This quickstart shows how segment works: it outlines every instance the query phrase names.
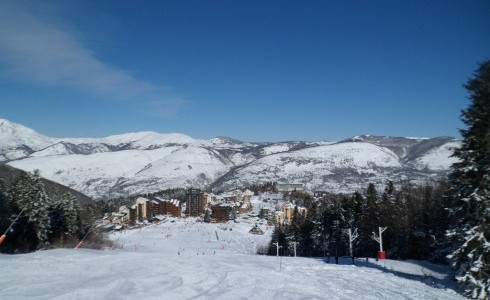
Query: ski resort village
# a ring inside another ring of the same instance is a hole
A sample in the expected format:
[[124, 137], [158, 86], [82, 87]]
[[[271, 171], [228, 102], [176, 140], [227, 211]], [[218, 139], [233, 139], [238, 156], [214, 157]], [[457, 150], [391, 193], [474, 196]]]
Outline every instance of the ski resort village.
[[[196, 217], [199, 221], [215, 223], [217, 222], [222, 223], [237, 219], [237, 216], [242, 216], [246, 215], [250, 217], [254, 216], [267, 221], [267, 225], [282, 224], [290, 224], [295, 209], [301, 218], [306, 216], [307, 208], [293, 204], [288, 201], [284, 202], [281, 194], [274, 194], [272, 200], [270, 197], [259, 202], [254, 202], [260, 209], [253, 210], [252, 200], [253, 192], [247, 189], [245, 191], [237, 190], [216, 195], [212, 193], [207, 193], [197, 189], [188, 189], [186, 195], [185, 205], [181, 204], [180, 200], [174, 199], [163, 199], [159, 197], [153, 197], [151, 200], [143, 197], [138, 197], [133, 205], [123, 205], [115, 212], [105, 213], [103, 219], [97, 223], [103, 225], [104, 230], [109, 230], [113, 229], [118, 230], [145, 222], [157, 222], [162, 220], [169, 216], [179, 218], [184, 217]], [[278, 184], [279, 190], [286, 191], [291, 184]], [[298, 188], [302, 189], [302, 184], [296, 184], [294, 191]]]

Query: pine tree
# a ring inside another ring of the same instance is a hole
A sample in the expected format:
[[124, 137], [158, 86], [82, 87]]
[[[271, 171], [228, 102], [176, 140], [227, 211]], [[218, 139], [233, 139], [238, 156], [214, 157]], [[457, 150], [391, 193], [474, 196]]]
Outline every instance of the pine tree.
[[299, 253], [304, 256], [311, 256], [315, 254], [315, 231], [317, 212], [317, 206], [315, 202], [311, 201], [309, 206], [307, 208], [307, 213], [302, 224], [300, 232], [300, 237], [301, 243], [299, 246]]
[[49, 209], [50, 225], [50, 238], [51, 242], [59, 241], [62, 245], [67, 236], [74, 236], [78, 230], [78, 208], [75, 201], [73, 197], [70, 193], [67, 193], [57, 197], [51, 201]]
[[78, 230], [78, 214], [79, 208], [77, 202], [74, 197], [71, 193], [66, 193], [65, 196], [63, 204], [63, 210], [65, 218], [66, 232], [71, 235], [75, 234]]
[[380, 213], [380, 226], [391, 228], [383, 236], [383, 245], [385, 249], [389, 249], [388, 254], [390, 256], [397, 256], [397, 254], [392, 250], [396, 249], [394, 243], [396, 239], [396, 226], [397, 221], [395, 218], [395, 196], [396, 190], [392, 181], [388, 181], [386, 185], [383, 193], [381, 199], [379, 207]]
[[351, 198], [352, 203], [353, 201], [354, 207], [354, 220], [352, 226], [355, 228], [359, 228], [360, 226], [362, 210], [363, 209], [364, 201], [362, 194], [358, 192], [354, 192], [354, 193]]
[[376, 256], [377, 250], [377, 246], [372, 239], [372, 232], [378, 232], [378, 227], [380, 226], [379, 219], [379, 212], [378, 195], [374, 184], [370, 183], [368, 186], [366, 193], [366, 196], [364, 200], [361, 214], [359, 243], [364, 256]]
[[342, 209], [339, 203], [334, 202], [330, 216], [329, 232], [330, 240], [330, 253], [335, 256], [335, 260], [338, 265], [339, 261], [339, 258], [345, 250], [343, 246], [346, 245], [345, 240], [345, 236], [343, 233], [343, 229], [345, 226], [345, 221]]
[[356, 204], [353, 198], [351, 197], [343, 197], [342, 201], [341, 202], [341, 206], [343, 213], [345, 225], [345, 228], [355, 228], [356, 216]]
[[28, 231], [23, 234], [25, 235], [33, 235], [37, 238], [31, 242], [32, 244], [28, 247], [31, 251], [40, 246], [47, 245], [48, 241], [48, 235], [50, 227], [49, 210], [50, 200], [46, 193], [38, 171], [34, 171], [33, 173], [24, 173], [11, 185], [10, 194], [14, 203], [16, 213], [18, 213], [25, 208], [23, 218], [19, 219], [19, 225], [22, 226], [22, 224], [29, 225], [22, 231]]
[[308, 212], [307, 219], [311, 221], [313, 227], [311, 233], [310, 233], [313, 244], [313, 252], [316, 254], [324, 254], [327, 249], [327, 241], [323, 224], [323, 217], [325, 209], [325, 204], [323, 203], [319, 205], [315, 205], [315, 211]]
[[319, 252], [323, 251], [324, 253], [326, 252], [331, 253], [333, 245], [332, 227], [334, 218], [334, 207], [332, 203], [328, 201], [325, 201], [322, 206], [318, 213], [319, 215], [319, 219], [317, 224], [316, 235], [318, 236], [318, 240], [316, 242], [316, 246]]
[[312, 236], [313, 229], [314, 227], [314, 223], [305, 221], [302, 226], [300, 230], [300, 241], [298, 253], [303, 256], [312, 256], [314, 253], [314, 240]]
[[454, 250], [449, 257], [457, 273], [457, 279], [464, 287], [466, 295], [473, 298], [486, 299], [490, 296], [490, 61], [486, 61], [480, 65], [478, 70], [465, 86], [469, 92], [470, 106], [462, 112], [461, 119], [468, 129], [461, 129], [460, 132], [463, 138], [461, 147], [455, 150], [454, 154], [460, 161], [454, 164], [449, 177], [450, 187], [448, 194], [450, 198], [449, 210], [451, 223], [447, 235], [451, 242]]
[[50, 227], [49, 212], [50, 199], [46, 193], [40, 175], [39, 170], [35, 170], [30, 176], [31, 178], [32, 186], [30, 194], [32, 204], [29, 216], [35, 223], [35, 228], [36, 228], [38, 237], [40, 242], [46, 244], [48, 240], [48, 235]]
[[294, 248], [293, 242], [297, 242], [301, 244], [302, 244], [301, 237], [301, 230], [303, 221], [301, 216], [299, 213], [298, 208], [295, 204], [293, 211], [291, 219], [291, 223], [287, 226], [286, 231], [286, 237], [288, 249], [289, 254], [294, 252], [293, 248]]
[[440, 180], [434, 188], [430, 207], [423, 210], [431, 212], [429, 220], [430, 236], [430, 245], [433, 249], [429, 255], [430, 260], [437, 263], [448, 263], [446, 258], [448, 248], [446, 244], [445, 234], [449, 224], [448, 221], [448, 211], [446, 208], [446, 201], [445, 192], [448, 188], [448, 184], [446, 180]]
[[396, 190], [392, 181], [388, 181], [385, 187], [385, 189], [381, 197], [380, 208], [380, 223], [384, 226], [390, 226], [393, 222], [393, 213], [395, 202], [395, 194]]

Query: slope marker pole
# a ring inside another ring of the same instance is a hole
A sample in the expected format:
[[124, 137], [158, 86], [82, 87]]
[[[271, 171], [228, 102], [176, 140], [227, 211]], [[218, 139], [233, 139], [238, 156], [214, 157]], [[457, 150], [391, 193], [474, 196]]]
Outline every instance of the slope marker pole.
[[81, 248], [84, 240], [88, 235], [92, 229], [93, 225], [92, 227], [90, 227], [86, 234], [83, 237], [81, 241], [80, 239], [80, 242], [76, 245], [75, 249], [77, 249]]
[[386, 227], [379, 227], [379, 233], [378, 237], [373, 231], [372, 235], [373, 234], [372, 238], [377, 242], [379, 243], [380, 249], [378, 254], [378, 258], [381, 259], [385, 259], [385, 251], [384, 253], [383, 248], [382, 233], [388, 228]]
[[349, 240], [349, 250], [350, 254], [353, 264], [354, 264], [353, 246], [353, 242], [358, 236], [358, 232], [356, 227], [353, 233], [351, 228], [346, 229], [346, 230], [348, 234]]

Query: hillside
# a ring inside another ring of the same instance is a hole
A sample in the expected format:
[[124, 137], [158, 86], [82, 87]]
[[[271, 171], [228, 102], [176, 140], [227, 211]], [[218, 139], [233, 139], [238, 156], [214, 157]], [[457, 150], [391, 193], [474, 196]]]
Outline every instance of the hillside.
[[302, 183], [310, 190], [323, 190], [336, 193], [349, 192], [365, 187], [368, 182], [383, 184], [387, 179], [396, 180], [407, 179], [420, 182], [444, 176], [455, 159], [450, 157], [453, 148], [459, 145], [458, 141], [450, 137], [427, 138], [414, 138], [367, 136], [358, 136], [338, 142], [311, 142], [297, 141], [258, 143], [248, 143], [225, 137], [219, 137], [208, 140], [195, 139], [186, 135], [177, 133], [164, 134], [153, 132], [141, 132], [116, 135], [103, 138], [49, 138], [21, 125], [0, 119], [0, 158], [13, 167], [28, 171], [39, 169], [44, 177], [96, 198], [151, 192], [178, 187], [195, 187], [205, 189], [228, 189], [238, 185], [243, 186], [266, 181], [280, 181]]
[[[245, 185], [251, 182], [255, 183], [275, 181], [294, 182], [303, 183], [308, 190], [319, 189], [340, 192], [345, 189], [351, 191], [354, 183], [358, 183], [355, 188], [361, 187], [367, 180], [383, 180], [391, 177], [393, 173], [402, 168], [399, 158], [391, 150], [368, 143], [359, 143], [351, 142], [311, 147], [299, 150], [268, 155], [242, 167], [237, 168], [232, 175], [228, 174], [230, 183], [235, 184], [232, 178], [236, 178], [237, 185]], [[227, 181], [220, 184], [227, 187]]]

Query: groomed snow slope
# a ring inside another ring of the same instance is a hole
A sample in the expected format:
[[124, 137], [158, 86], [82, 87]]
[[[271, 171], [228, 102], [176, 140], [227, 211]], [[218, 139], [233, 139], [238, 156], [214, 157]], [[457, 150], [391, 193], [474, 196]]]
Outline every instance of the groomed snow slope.
[[[0, 279], [0, 298], [4, 300], [41, 299], [249, 299], [406, 299], [464, 299], [452, 290], [434, 287], [417, 280], [406, 279], [376, 265], [370, 267], [327, 264], [322, 259], [285, 257], [281, 258], [256, 255], [251, 254], [255, 244], [266, 243], [272, 229], [261, 226], [267, 233], [263, 236], [256, 236], [247, 233], [253, 224], [248, 223], [208, 224], [196, 223], [194, 218], [186, 221], [178, 220], [113, 234], [112, 238], [119, 248], [113, 250], [82, 250], [64, 249], [43, 251], [22, 255], [0, 255], [1, 274]], [[421, 274], [428, 271], [415, 264], [403, 263], [402, 269]], [[390, 269], [396, 268], [398, 262], [391, 262]]]

